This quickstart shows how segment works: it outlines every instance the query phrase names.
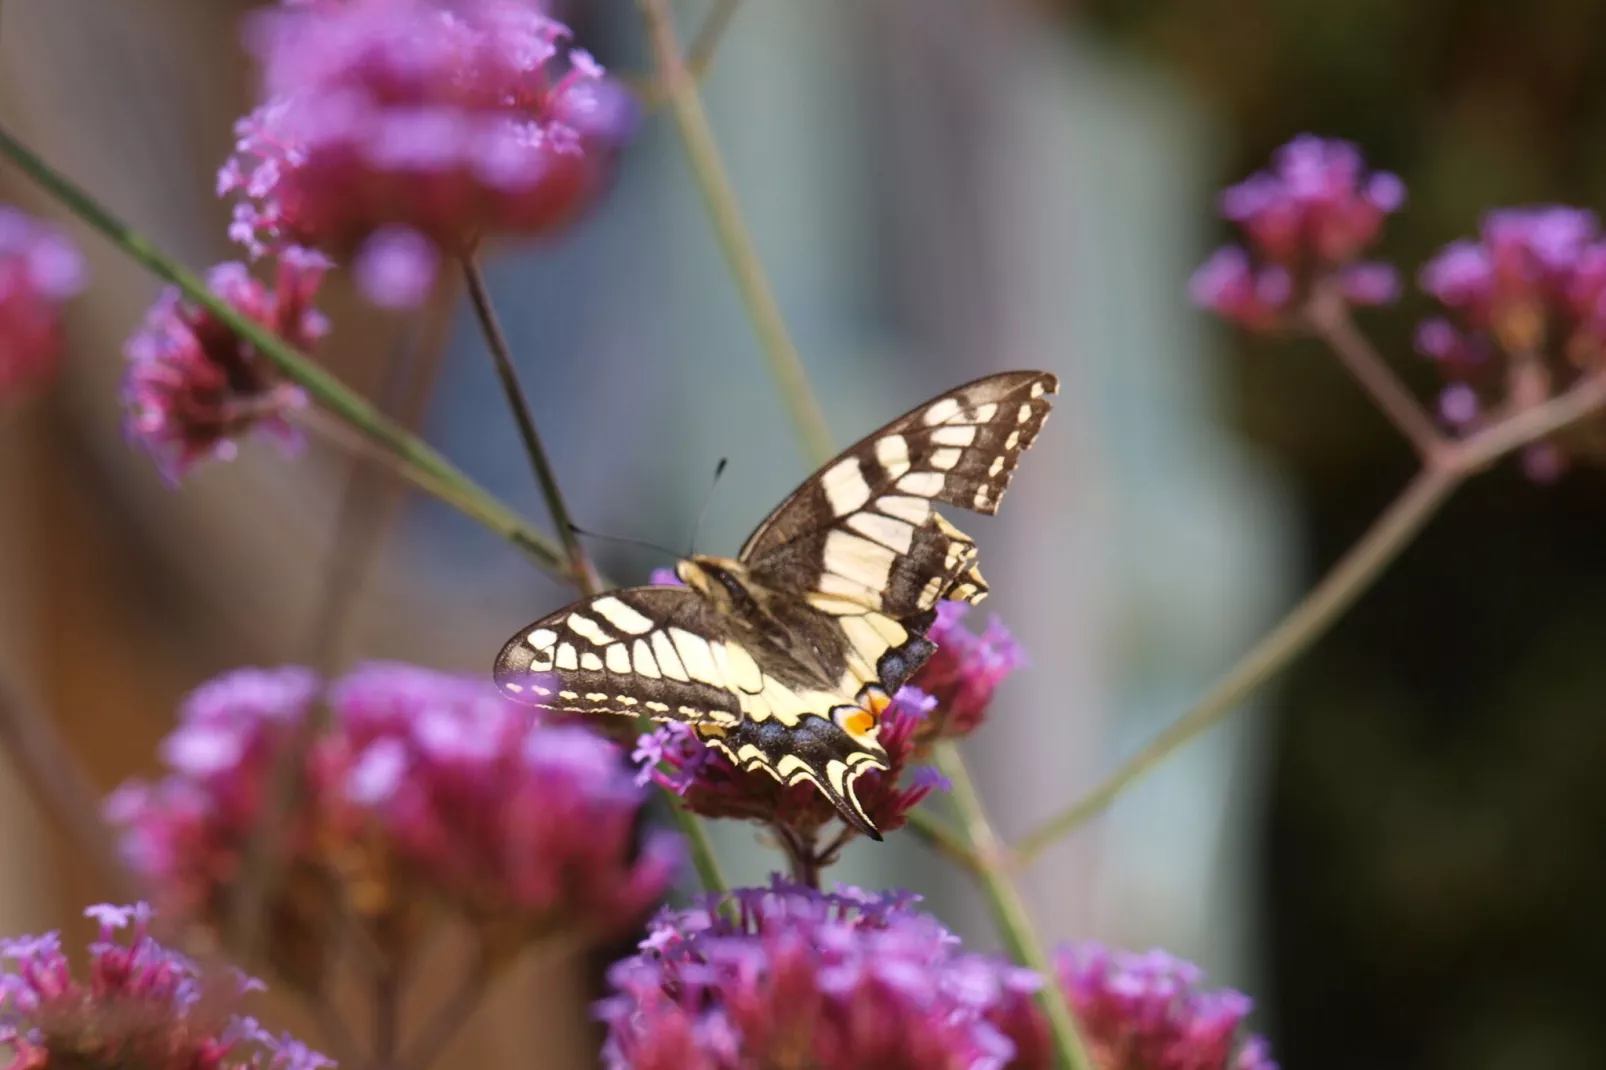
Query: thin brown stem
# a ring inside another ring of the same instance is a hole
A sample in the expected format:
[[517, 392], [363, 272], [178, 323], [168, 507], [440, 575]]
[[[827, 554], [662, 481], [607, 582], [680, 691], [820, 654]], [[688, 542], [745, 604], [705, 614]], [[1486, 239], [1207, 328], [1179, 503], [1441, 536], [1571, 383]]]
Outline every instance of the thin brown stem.
[[98, 791], [42, 709], [4, 681], [0, 679], [0, 744], [40, 809], [88, 856], [111, 895], [129, 904], [147, 897], [141, 883], [120, 862], [112, 832], [101, 818]]
[[582, 545], [535, 424], [528, 400], [519, 382], [510, 347], [495, 311], [476, 259], [472, 254], [462, 257], [463, 273], [471, 300], [491, 355], [508, 404], [517, 424], [527, 454], [569, 560], [571, 575], [584, 594], [594, 595], [602, 591], [602, 584]]
[[1382, 412], [1408, 440], [1425, 465], [1434, 465], [1449, 443], [1437, 428], [1432, 418], [1356, 325], [1340, 292], [1330, 282], [1318, 286], [1305, 310], [1305, 320], [1314, 334], [1323, 340]]
[[820, 887], [821, 868], [821, 856], [817, 850], [817, 836], [813, 833], [804, 833], [777, 822], [772, 826], [788, 858], [793, 879], [798, 883], [816, 890]]
[[1017, 887], [1009, 878], [1008, 849], [990, 825], [979, 795], [954, 741], [943, 740], [934, 746], [937, 765], [952, 784], [951, 799], [964, 820], [972, 852], [978, 863], [976, 873], [993, 915], [1000, 920], [999, 930], [1015, 960], [1037, 972], [1045, 982], [1037, 997], [1048, 1020], [1058, 1058], [1067, 1070], [1094, 1070], [1063, 989], [1055, 982], [1056, 975]]
[[402, 982], [401, 972], [393, 966], [388, 966], [373, 977], [373, 1070], [396, 1070], [398, 1050], [400, 1046]]
[[481, 961], [476, 961], [456, 991], [436, 1012], [424, 1026], [417, 1041], [396, 1065], [396, 1070], [425, 1070], [434, 1064], [451, 1040], [468, 1020], [478, 1005], [489, 984], [490, 976]]

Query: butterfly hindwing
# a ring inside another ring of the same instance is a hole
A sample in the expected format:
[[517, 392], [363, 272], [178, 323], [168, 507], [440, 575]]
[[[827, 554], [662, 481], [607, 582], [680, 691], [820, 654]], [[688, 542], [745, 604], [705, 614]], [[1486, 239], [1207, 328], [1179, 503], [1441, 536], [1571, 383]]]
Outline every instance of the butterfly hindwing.
[[505, 644], [492, 671], [498, 687], [515, 701], [560, 712], [639, 716], [688, 724], [704, 742], [720, 750], [742, 769], [765, 772], [783, 783], [813, 782], [857, 829], [880, 838], [852, 792], [852, 781], [866, 769], [888, 766], [859, 702], [876, 702], [864, 685], [875, 680], [873, 671], [846, 677], [835, 687], [794, 664], [777, 649], [743, 636], [696, 591], [685, 587], [625, 588], [576, 603], [529, 625]]

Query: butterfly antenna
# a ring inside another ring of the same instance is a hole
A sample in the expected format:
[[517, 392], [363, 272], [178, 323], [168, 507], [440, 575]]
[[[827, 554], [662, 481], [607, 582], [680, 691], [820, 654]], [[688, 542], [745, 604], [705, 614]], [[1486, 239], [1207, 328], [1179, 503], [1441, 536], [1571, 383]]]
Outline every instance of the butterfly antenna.
[[712, 499], [713, 492], [728, 464], [728, 458], [721, 458], [716, 465], [712, 480], [699, 513], [692, 534], [686, 557], [692, 556]]
[[569, 529], [579, 535], [591, 538], [596, 538], [648, 548], [668, 556], [672, 558], [676, 556], [674, 551], [653, 542], [630, 537], [606, 534], [587, 530], [571, 523]]

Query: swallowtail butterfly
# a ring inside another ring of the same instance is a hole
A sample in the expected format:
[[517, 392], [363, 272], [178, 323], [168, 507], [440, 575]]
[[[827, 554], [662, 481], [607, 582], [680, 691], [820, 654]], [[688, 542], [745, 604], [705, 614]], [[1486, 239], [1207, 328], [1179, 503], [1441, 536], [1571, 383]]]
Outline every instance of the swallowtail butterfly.
[[877, 737], [879, 720], [893, 696], [936, 648], [925, 636], [943, 599], [978, 603], [988, 591], [976, 565], [977, 545], [932, 508], [938, 503], [994, 514], [1022, 454], [1040, 431], [1058, 387], [1055, 375], [1021, 370], [993, 375], [944, 393], [848, 448], [790, 494], [752, 534], [736, 558], [695, 555], [676, 564], [683, 587], [655, 586], [620, 589], [570, 605], [525, 627], [507, 642], [496, 659], [493, 679], [507, 696], [522, 703], [565, 712], [615, 714], [681, 722], [743, 769], [764, 771], [784, 783], [812, 782], [859, 832], [881, 839], [855, 796], [853, 783], [865, 770], [888, 768]]

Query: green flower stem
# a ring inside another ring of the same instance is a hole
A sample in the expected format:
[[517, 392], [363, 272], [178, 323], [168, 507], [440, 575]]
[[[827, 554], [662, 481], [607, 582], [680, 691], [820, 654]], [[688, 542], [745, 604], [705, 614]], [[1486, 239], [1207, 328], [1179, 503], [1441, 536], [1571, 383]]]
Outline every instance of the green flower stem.
[[669, 95], [669, 105], [719, 243], [798, 432], [811, 457], [822, 461], [835, 453], [824, 416], [811, 391], [799, 353], [791, 339], [724, 168], [691, 71], [687, 68], [674, 27], [668, 0], [638, 0], [648, 28], [661, 80]]
[[1016, 846], [1016, 858], [1025, 863], [1102, 811], [1129, 786], [1172, 753], [1229, 715], [1255, 690], [1285, 668], [1322, 636], [1402, 551], [1459, 485], [1500, 457], [1593, 414], [1606, 405], [1606, 374], [1596, 373], [1546, 403], [1515, 414], [1462, 441], [1442, 447], [1365, 534], [1295, 608], [1257, 644], [1197, 703], [1079, 800], [1022, 838]]
[[948, 739], [935, 744], [935, 756], [938, 767], [952, 782], [952, 799], [965, 818], [971, 851], [976, 859], [979, 882], [1013, 958], [1039, 973], [1045, 982], [1037, 997], [1048, 1020], [1060, 1063], [1068, 1070], [1093, 1070], [1093, 1064], [1077, 1029], [1075, 1020], [1052, 965], [1042, 947], [1018, 889], [1009, 878], [1008, 850], [988, 822], [983, 805], [956, 744]]
[[306, 356], [299, 353], [271, 331], [242, 314], [211, 293], [200, 278], [156, 249], [146, 238], [113, 216], [107, 209], [0, 127], [0, 151], [43, 189], [155, 275], [175, 285], [191, 301], [210, 312], [266, 355], [288, 378], [305, 389], [316, 401], [428, 478], [415, 481], [420, 487], [475, 519], [529, 555], [539, 566], [567, 577], [571, 573], [563, 552], [548, 538], [479, 486], [432, 448], [389, 419]]
[[1460, 482], [1459, 474], [1424, 469], [1382, 516], [1299, 605], [1256, 644], [1198, 704], [1174, 722], [1072, 806], [1021, 839], [1015, 847], [1018, 858], [1025, 863], [1110, 804], [1121, 792], [1178, 748], [1217, 723], [1241, 704], [1255, 689], [1287, 665], [1319, 638], [1404, 548]]
[[[561, 549], [418, 438], [413, 436], [268, 330], [238, 312], [212, 294], [198, 277], [155, 248], [144, 236], [123, 223], [90, 196], [0, 127], [0, 150], [43, 189], [152, 273], [178, 287], [191, 300], [213, 314], [268, 356], [288, 378], [302, 386], [332, 414], [396, 460], [395, 471], [416, 486], [461, 511], [530, 556], [540, 566], [565, 578], [576, 579]], [[687, 837], [694, 864], [707, 891], [722, 892], [727, 888], [705, 827], [668, 792], [679, 830]]]
[[926, 844], [929, 848], [972, 874], [976, 874], [979, 869], [979, 864], [975, 853], [962, 835], [946, 821], [926, 810], [916, 810], [909, 813], [906, 827], [913, 836]]
[[[675, 120], [719, 241], [757, 331], [779, 389], [790, 408], [806, 451], [816, 463], [823, 463], [836, 452], [798, 354], [788, 334], [759, 259], [744, 224], [692, 77], [677, 41], [667, 0], [639, 0]], [[996, 839], [957, 750], [950, 744], [939, 744], [939, 763], [955, 785], [954, 801], [970, 831], [969, 855], [973, 858], [995, 921], [1018, 961], [1042, 972], [1051, 981], [1046, 954], [1041, 949], [1017, 889], [1011, 883], [999, 856]], [[1060, 1059], [1071, 1070], [1092, 1070], [1072, 1016], [1057, 985], [1047, 983], [1043, 999]], [[934, 846], [959, 854], [961, 846], [936, 823], [919, 814], [914, 824]]]
[[581, 543], [538, 431], [526, 396], [519, 382], [510, 347], [495, 311], [476, 258], [471, 253], [461, 259], [464, 278], [509, 407], [514, 416], [528, 457], [568, 557], [570, 574], [584, 595], [593, 596], [601, 592], [601, 582]]

